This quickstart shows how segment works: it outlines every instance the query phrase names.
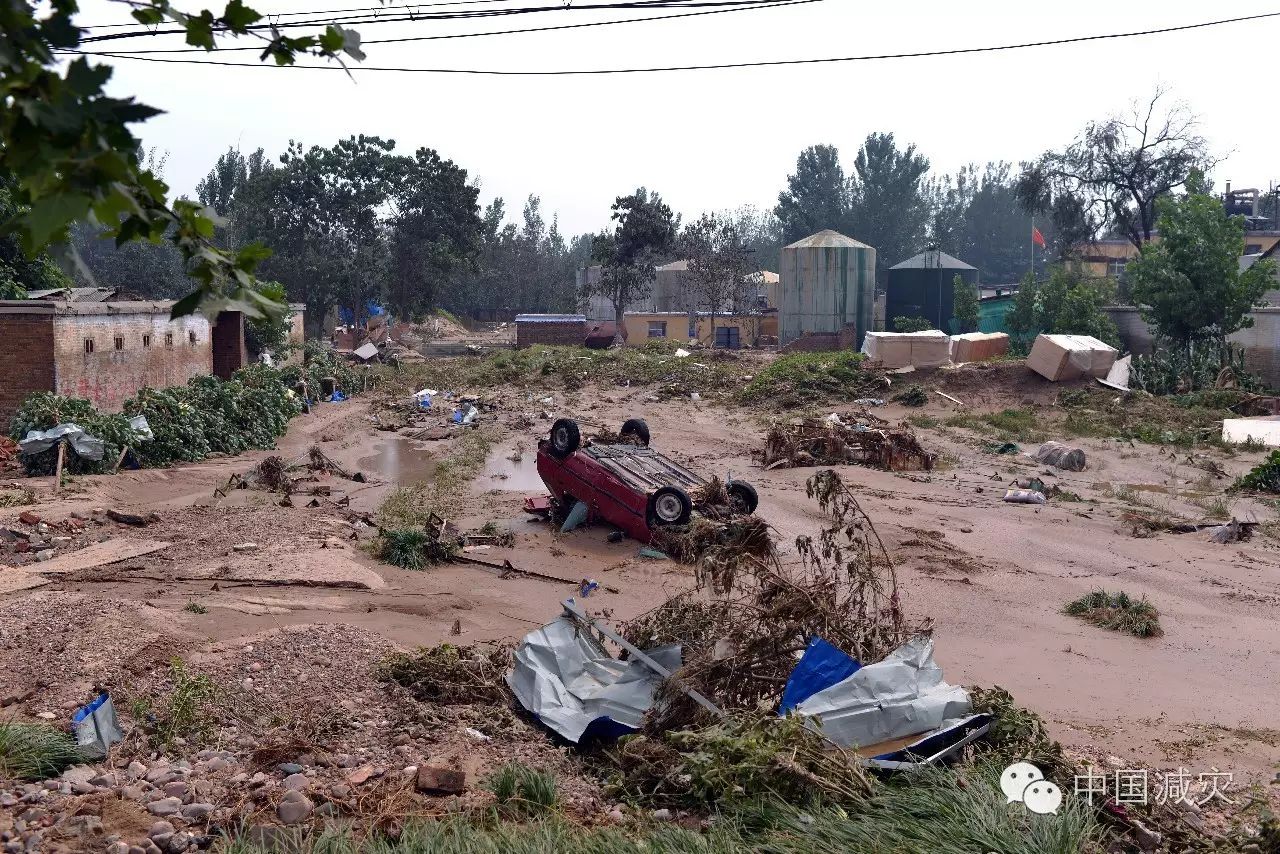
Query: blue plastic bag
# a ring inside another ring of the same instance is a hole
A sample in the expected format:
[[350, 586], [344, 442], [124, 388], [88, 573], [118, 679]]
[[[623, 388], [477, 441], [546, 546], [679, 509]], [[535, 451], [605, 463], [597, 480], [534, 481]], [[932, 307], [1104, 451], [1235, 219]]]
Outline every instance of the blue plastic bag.
[[816, 693], [840, 682], [857, 672], [862, 667], [858, 661], [819, 637], [814, 637], [788, 678], [778, 713], [784, 715], [797, 705]]

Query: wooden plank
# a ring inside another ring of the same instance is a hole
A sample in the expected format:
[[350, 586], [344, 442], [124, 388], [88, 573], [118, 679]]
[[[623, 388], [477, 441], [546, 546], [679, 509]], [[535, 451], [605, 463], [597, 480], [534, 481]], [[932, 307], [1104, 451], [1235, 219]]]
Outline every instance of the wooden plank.
[[114, 563], [148, 554], [168, 547], [173, 544], [168, 542], [137, 539], [113, 538], [54, 558], [46, 562], [31, 565], [29, 570], [43, 575], [52, 574], [62, 574]]

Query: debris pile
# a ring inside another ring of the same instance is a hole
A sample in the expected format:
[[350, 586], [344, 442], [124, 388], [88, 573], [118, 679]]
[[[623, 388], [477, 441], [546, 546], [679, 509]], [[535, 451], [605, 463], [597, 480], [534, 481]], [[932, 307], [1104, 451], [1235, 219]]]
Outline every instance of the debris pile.
[[505, 704], [509, 698], [502, 678], [510, 662], [511, 648], [506, 644], [457, 646], [446, 643], [431, 647], [421, 647], [411, 653], [397, 652], [382, 659], [375, 674], [381, 681], [397, 683], [407, 689], [418, 701], [442, 705]]
[[678, 596], [623, 626], [626, 639], [643, 648], [670, 643], [681, 643], [685, 660], [676, 680], [667, 680], [660, 692], [660, 701], [647, 726], [656, 733], [705, 720], [706, 711], [690, 699], [683, 689], [695, 689], [728, 713], [776, 707], [798, 657], [817, 635], [860, 661], [878, 661], [915, 634], [908, 626], [900, 606], [893, 562], [856, 498], [833, 470], [824, 470], [808, 480], [808, 493], [831, 519], [817, 541], [803, 536], [795, 542], [803, 562], [797, 567], [784, 566], [776, 557], [741, 556], [731, 561], [715, 560], [715, 548], [700, 562], [700, 589]]
[[857, 463], [889, 471], [932, 471], [937, 455], [924, 450], [909, 427], [889, 427], [887, 422], [863, 412], [857, 423], [847, 423], [834, 415], [822, 420], [809, 419], [773, 424], [766, 435], [763, 463], [767, 470], [783, 468]]

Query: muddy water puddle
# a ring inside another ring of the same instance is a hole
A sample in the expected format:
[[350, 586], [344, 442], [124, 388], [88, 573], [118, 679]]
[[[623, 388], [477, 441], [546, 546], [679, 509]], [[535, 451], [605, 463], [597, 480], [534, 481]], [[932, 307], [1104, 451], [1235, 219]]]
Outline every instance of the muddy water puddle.
[[477, 479], [477, 486], [484, 490], [494, 489], [503, 491], [541, 493], [546, 492], [546, 487], [537, 471], [536, 464], [536, 453], [524, 450], [517, 461], [510, 458], [516, 454], [508, 447], [489, 456], [483, 471]]
[[379, 443], [374, 454], [361, 458], [358, 463], [360, 470], [378, 479], [405, 485], [432, 479], [438, 463], [430, 451], [419, 443], [402, 436], [390, 435], [387, 439]]

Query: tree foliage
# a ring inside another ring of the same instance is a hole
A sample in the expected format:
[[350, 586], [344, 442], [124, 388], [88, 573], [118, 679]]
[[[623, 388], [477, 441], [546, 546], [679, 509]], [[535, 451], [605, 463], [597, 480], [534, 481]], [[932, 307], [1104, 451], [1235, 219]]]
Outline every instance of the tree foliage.
[[[63, 272], [53, 258], [45, 251], [31, 257], [22, 249], [16, 235], [0, 232], [0, 299], [23, 299], [29, 291], [68, 287], [73, 283]], [[15, 181], [12, 177], [0, 174], [0, 224], [20, 215], [23, 210], [16, 198]]]
[[594, 237], [592, 243], [592, 258], [603, 266], [599, 283], [587, 283], [583, 298], [598, 295], [608, 298], [614, 306], [617, 335], [621, 335], [624, 312], [631, 303], [648, 295], [655, 277], [655, 266], [664, 260], [674, 247], [679, 233], [679, 218], [657, 193], [642, 187], [630, 195], [617, 197], [612, 208], [612, 219], [616, 224], [612, 232], [602, 232]]
[[746, 293], [746, 276], [757, 271], [736, 221], [728, 216], [706, 213], [685, 228], [680, 237], [679, 246], [680, 252], [688, 262], [688, 281], [694, 305], [712, 314], [713, 340], [715, 314], [743, 310]]
[[980, 305], [978, 289], [976, 285], [964, 281], [958, 273], [953, 279], [954, 299], [953, 311], [957, 327], [956, 332], [961, 333], [974, 332], [978, 330], [980, 316]]
[[1101, 308], [1114, 300], [1114, 283], [1109, 279], [1090, 279], [1071, 267], [1058, 265], [1051, 268], [1047, 281], [1036, 281], [1030, 274], [1025, 278], [1015, 299], [1013, 309], [1006, 315], [1005, 325], [1018, 345], [1025, 347], [1040, 333], [1089, 335], [1114, 346], [1120, 345], [1118, 330], [1114, 322]]
[[1071, 144], [1059, 152], [1049, 151], [1024, 169], [1018, 183], [1018, 195], [1028, 209], [1048, 214], [1064, 238], [1061, 244], [1065, 252], [1074, 244], [1109, 232], [1122, 236], [1139, 248], [1150, 240], [1156, 228], [1158, 200], [1184, 185], [1194, 170], [1203, 171], [1214, 163], [1206, 140], [1198, 133], [1198, 119], [1184, 104], [1167, 104], [1164, 89], [1158, 89], [1147, 102], [1134, 102], [1128, 114], [1088, 124]]
[[847, 234], [876, 248], [878, 273], [918, 252], [926, 241], [930, 210], [924, 191], [924, 180], [929, 168], [929, 159], [918, 153], [914, 145], [898, 148], [893, 133], [872, 133], [866, 138], [855, 159], [854, 170], [849, 183], [849, 222]]
[[[1030, 248], [1031, 218], [1018, 199], [1015, 179], [1009, 163], [991, 162], [980, 168], [973, 164], [929, 182], [927, 192], [931, 208], [928, 240], [940, 249], [978, 268], [981, 281], [989, 283], [1010, 283], [1018, 281], [1028, 269]], [[1040, 229], [1051, 246], [1056, 238], [1051, 225], [1046, 223]]]
[[781, 241], [785, 245], [826, 229], [841, 230], [847, 228], [849, 205], [849, 187], [836, 147], [832, 145], [816, 145], [805, 149], [798, 157], [795, 173], [787, 177], [787, 188], [781, 192], [774, 212], [781, 226]]
[[[89, 219], [120, 245], [133, 241], [169, 241], [179, 252], [186, 272], [195, 280], [198, 289], [174, 304], [173, 315], [233, 308], [252, 316], [284, 309], [265, 300], [254, 288], [253, 272], [269, 251], [253, 244], [230, 252], [214, 245], [215, 222], [196, 201], [168, 201], [168, 187], [138, 157], [139, 144], [129, 127], [161, 112], [129, 98], [110, 97], [105, 90], [113, 70], [82, 55], [65, 62], [63, 52], [79, 49], [85, 34], [72, 20], [78, 9], [74, 0], [53, 0], [49, 4], [0, 3], [0, 103], [0, 173], [13, 175], [12, 195], [20, 214], [4, 224], [5, 231], [16, 236], [28, 259], [37, 259], [49, 246], [67, 243], [72, 223]], [[333, 24], [317, 35], [290, 36], [261, 21], [262, 16], [239, 0], [230, 0], [220, 15], [206, 9], [196, 14], [179, 12], [168, 0], [135, 0], [132, 15], [139, 23], [150, 26], [172, 19], [191, 46], [214, 50], [217, 36], [261, 35], [265, 43], [262, 58], [289, 65], [299, 53], [332, 59], [361, 58], [358, 34]]]
[[1130, 262], [1125, 271], [1130, 294], [1140, 308], [1143, 318], [1153, 325], [1159, 334], [1187, 352], [1196, 341], [1216, 341], [1225, 354], [1225, 338], [1235, 331], [1253, 326], [1250, 310], [1274, 284], [1274, 261], [1264, 260], [1241, 272], [1239, 259], [1244, 247], [1244, 218], [1227, 216], [1220, 199], [1203, 191], [1202, 183], [1197, 175], [1190, 180], [1187, 194], [1160, 200], [1159, 240], [1143, 246], [1139, 257]]

